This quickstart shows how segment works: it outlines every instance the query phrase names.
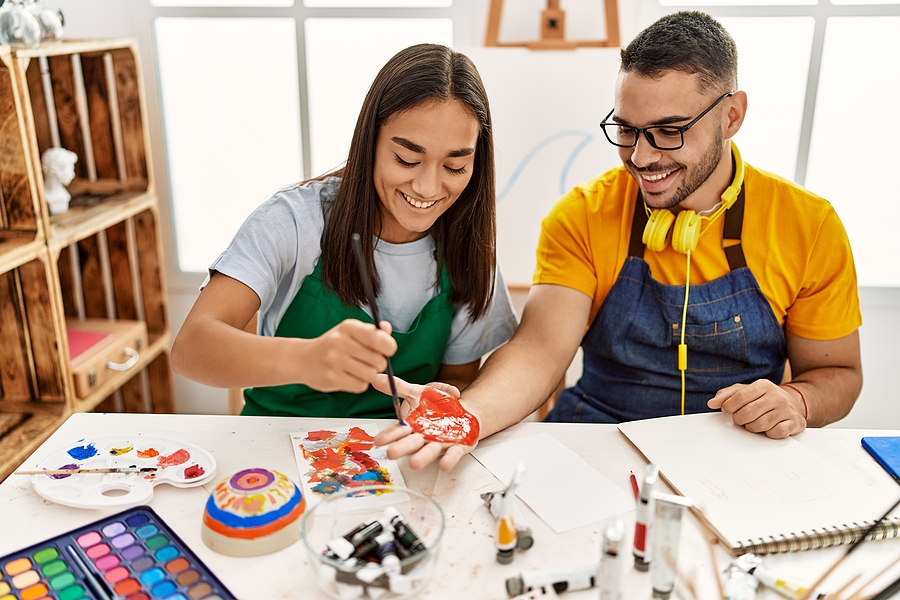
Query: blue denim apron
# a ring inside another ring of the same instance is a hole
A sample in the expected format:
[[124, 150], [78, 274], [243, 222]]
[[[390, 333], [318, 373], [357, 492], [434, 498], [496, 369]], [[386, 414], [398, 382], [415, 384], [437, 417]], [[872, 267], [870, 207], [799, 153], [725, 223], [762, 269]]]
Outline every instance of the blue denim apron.
[[[652, 278], [649, 265], [643, 260], [644, 245], [640, 238], [647, 219], [640, 194], [635, 202], [628, 258], [582, 341], [584, 356], [582, 377], [574, 387], [563, 390], [546, 421], [612, 423], [681, 414], [681, 377], [677, 362], [685, 286], [665, 285]], [[783, 331], [752, 273], [747, 266], [740, 243], [744, 204], [743, 187], [737, 201], [726, 213], [723, 245], [731, 272], [710, 282], [690, 286], [685, 341], [688, 347], [687, 369], [685, 375], [685, 413], [708, 412], [707, 402], [720, 389], [736, 383], [750, 383], [762, 377], [780, 384], [785, 367], [786, 345]]]

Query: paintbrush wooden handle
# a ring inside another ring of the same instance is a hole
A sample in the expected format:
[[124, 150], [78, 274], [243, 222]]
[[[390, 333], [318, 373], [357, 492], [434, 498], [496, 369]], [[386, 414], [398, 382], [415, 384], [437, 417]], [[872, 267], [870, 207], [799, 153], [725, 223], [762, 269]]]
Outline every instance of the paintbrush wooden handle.
[[122, 474], [135, 473], [146, 473], [155, 472], [157, 468], [122, 468], [115, 467], [111, 468], [93, 468], [71, 469], [35, 470], [17, 471], [12, 474], [17, 475], [66, 475], [95, 473], [99, 474], [108, 473], [118, 473]]

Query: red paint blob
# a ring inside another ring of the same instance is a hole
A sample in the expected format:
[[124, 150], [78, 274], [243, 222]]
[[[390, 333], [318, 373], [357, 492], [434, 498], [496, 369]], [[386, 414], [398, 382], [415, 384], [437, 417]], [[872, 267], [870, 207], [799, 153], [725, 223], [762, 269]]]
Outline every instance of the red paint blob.
[[184, 475], [185, 479], [191, 479], [199, 477], [205, 473], [205, 470], [198, 464], [187, 467], [184, 471]]
[[421, 395], [419, 405], [407, 416], [407, 421], [413, 430], [423, 435], [426, 440], [459, 444], [471, 446], [479, 439], [480, 426], [475, 416], [465, 410], [456, 398], [436, 388], [425, 388]]
[[186, 449], [182, 448], [167, 456], [163, 455], [158, 458], [157, 463], [160, 468], [165, 468], [182, 464], [188, 461], [190, 457], [190, 453]]

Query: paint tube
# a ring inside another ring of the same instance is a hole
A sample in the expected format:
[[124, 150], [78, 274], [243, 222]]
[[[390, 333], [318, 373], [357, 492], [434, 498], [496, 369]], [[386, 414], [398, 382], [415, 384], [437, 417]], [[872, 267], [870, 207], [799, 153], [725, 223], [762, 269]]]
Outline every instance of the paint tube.
[[651, 530], [652, 540], [652, 566], [650, 570], [653, 593], [653, 598], [667, 600], [674, 589], [677, 569], [677, 556], [680, 539], [682, 517], [684, 508], [692, 505], [691, 500], [685, 497], [653, 491], [650, 495], [655, 504], [654, 513]]
[[622, 572], [622, 562], [619, 557], [624, 537], [624, 524], [621, 518], [618, 516], [608, 519], [603, 531], [602, 550], [600, 561], [598, 584], [600, 591], [600, 600], [622, 600], [622, 588], [621, 584]]
[[512, 496], [505, 494], [501, 494], [501, 498], [499, 504], [499, 515], [496, 521], [497, 526], [496, 531], [495, 543], [496, 547], [496, 560], [502, 564], [508, 564], [512, 562], [514, 558], [517, 545], [517, 533], [514, 520], [511, 513]]
[[636, 512], [636, 517], [633, 548], [634, 566], [638, 571], [648, 571], [652, 554], [650, 544], [650, 538], [647, 533], [652, 514], [651, 500], [650, 495], [657, 482], [659, 470], [657, 465], [652, 463], [647, 465], [640, 490], [640, 494]]
[[389, 577], [400, 574], [401, 570], [401, 563], [397, 553], [396, 545], [393, 533], [384, 533], [375, 538], [378, 545], [378, 549], [376, 555], [384, 571]]
[[384, 530], [384, 524], [378, 519], [362, 524], [348, 533], [341, 537], [333, 539], [326, 544], [325, 556], [334, 559], [345, 560], [353, 556], [359, 555], [357, 549], [362, 545], [370, 540], [372, 540]]
[[747, 554], [734, 559], [725, 571], [726, 576], [723, 586], [723, 600], [756, 600], [760, 581], [751, 573], [760, 564], [761, 560], [753, 554]]
[[[784, 577], [772, 571], [761, 559], [757, 559], [759, 562], [751, 572], [760, 582], [764, 586], [774, 591], [783, 597], [793, 599], [799, 598], [806, 594], [811, 584], [792, 578]], [[818, 600], [826, 597], [828, 594], [817, 588], [809, 597], [813, 600]]]
[[595, 586], [598, 567], [596, 561], [573, 567], [552, 568], [523, 573], [519, 576], [507, 579], [505, 585], [509, 596], [513, 597], [525, 593], [546, 588], [552, 588], [557, 593], [591, 588]]
[[[514, 500], [512, 510], [517, 532], [517, 550], [526, 550], [533, 546], [534, 542], [533, 532], [525, 521], [523, 513], [518, 507]], [[480, 496], [494, 517], [499, 519], [499, 508], [501, 504], [503, 494], [500, 492], [488, 492], [480, 494]]]
[[389, 506], [384, 511], [387, 518], [394, 531], [398, 556], [403, 559], [426, 551], [427, 548], [402, 515], [394, 507]]

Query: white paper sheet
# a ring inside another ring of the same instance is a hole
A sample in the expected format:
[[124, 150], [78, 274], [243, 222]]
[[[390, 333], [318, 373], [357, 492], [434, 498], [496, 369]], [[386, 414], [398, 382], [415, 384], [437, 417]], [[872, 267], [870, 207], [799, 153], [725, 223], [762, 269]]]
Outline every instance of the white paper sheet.
[[609, 518], [637, 508], [634, 499], [613, 482], [593, 468], [574, 452], [548, 433], [535, 435], [476, 449], [471, 453], [481, 464], [492, 472], [504, 485], [508, 483], [518, 462], [522, 461], [527, 469], [515, 494], [555, 531], [560, 533]]
[[[298, 468], [302, 489], [309, 507], [334, 494], [368, 484], [387, 484], [404, 487], [404, 481], [397, 462], [386, 457], [386, 447], [375, 447], [371, 441], [380, 428], [374, 423], [365, 423], [349, 427], [300, 431], [289, 434]], [[353, 509], [390, 505], [409, 499], [405, 494], [401, 497], [395, 494], [352, 496]]]

